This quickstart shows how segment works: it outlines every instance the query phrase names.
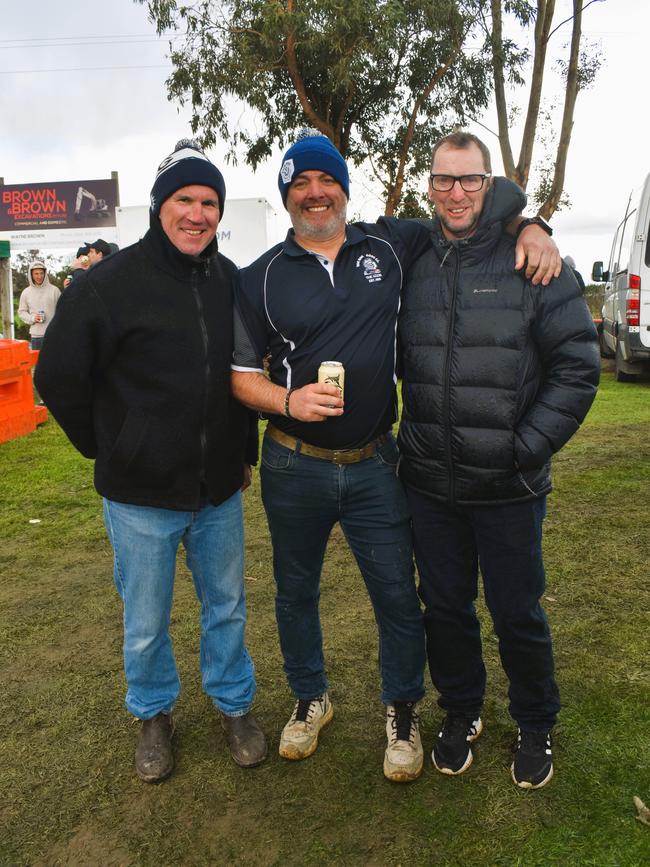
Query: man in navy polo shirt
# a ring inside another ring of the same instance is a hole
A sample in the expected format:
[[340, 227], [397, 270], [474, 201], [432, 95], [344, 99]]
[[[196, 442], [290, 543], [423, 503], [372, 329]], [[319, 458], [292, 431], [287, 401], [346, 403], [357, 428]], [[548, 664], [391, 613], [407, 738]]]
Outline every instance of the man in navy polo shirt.
[[[262, 453], [262, 495], [273, 543], [277, 620], [285, 671], [297, 701], [280, 739], [280, 756], [299, 761], [316, 751], [320, 729], [332, 719], [333, 711], [327, 690], [318, 604], [320, 576], [327, 542], [334, 523], [339, 522], [358, 563], [372, 603], [378, 627], [383, 702], [387, 705], [387, 745], [384, 761], [384, 776], [396, 782], [414, 781], [422, 772], [423, 758], [416, 705], [424, 693], [424, 628], [414, 580], [409, 512], [397, 475], [398, 452], [390, 430], [396, 418], [396, 324], [404, 273], [430, 243], [430, 229], [419, 222], [382, 218], [376, 223], [345, 224], [350, 180], [345, 162], [328, 138], [309, 130], [285, 154], [278, 184], [293, 225], [286, 239], [243, 271], [235, 338], [232, 384], [235, 396], [246, 405], [270, 414]], [[324, 360], [341, 361], [345, 370], [344, 397], [334, 385], [316, 383], [318, 368]], [[270, 352], [270, 379], [264, 375], [263, 358]], [[556, 271], [559, 256], [545, 270]]]

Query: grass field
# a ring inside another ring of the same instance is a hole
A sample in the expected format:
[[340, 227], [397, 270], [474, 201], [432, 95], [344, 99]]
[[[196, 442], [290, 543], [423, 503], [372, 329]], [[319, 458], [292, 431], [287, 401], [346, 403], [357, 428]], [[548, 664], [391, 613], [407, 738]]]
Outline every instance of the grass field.
[[[378, 699], [377, 647], [372, 614], [359, 576], [339, 532], [331, 539], [323, 581], [322, 614], [335, 717], [313, 759], [287, 764], [277, 756], [278, 736], [293, 704], [283, 676], [274, 623], [271, 552], [257, 485], [246, 494], [248, 642], [257, 666], [258, 692], [255, 709], [271, 740], [270, 758], [257, 769], [242, 771], [229, 759], [215, 711], [200, 690], [198, 667], [198, 607], [185, 564], [180, 559], [172, 629], [184, 690], [177, 708], [176, 771], [161, 786], [145, 786], [133, 774], [133, 752], [137, 729], [123, 708], [120, 605], [112, 583], [111, 553], [102, 527], [100, 501], [92, 487], [91, 464], [76, 454], [53, 421], [31, 435], [0, 446], [0, 655], [3, 687], [0, 792], [0, 865], [311, 865], [591, 865], [597, 867], [650, 865], [650, 828], [635, 820], [634, 794], [650, 805], [650, 602], [648, 562], [650, 547], [650, 383], [618, 384], [607, 374], [586, 425], [554, 462], [555, 491], [550, 500], [545, 539], [548, 585], [544, 601], [554, 633], [558, 676], [564, 707], [556, 732], [556, 777], [547, 788], [530, 794], [517, 789], [508, 777], [513, 730], [493, 634], [482, 610], [489, 681], [484, 734], [476, 745], [474, 766], [460, 778], [442, 777], [428, 760], [421, 780], [408, 786], [392, 785], [383, 779], [384, 711]], [[428, 756], [440, 717], [431, 687], [422, 707], [423, 741]]]

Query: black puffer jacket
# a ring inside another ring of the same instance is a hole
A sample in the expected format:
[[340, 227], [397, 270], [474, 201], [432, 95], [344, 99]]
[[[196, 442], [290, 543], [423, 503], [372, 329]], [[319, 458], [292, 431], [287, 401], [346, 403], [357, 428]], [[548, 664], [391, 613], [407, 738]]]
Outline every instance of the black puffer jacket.
[[243, 462], [256, 463], [256, 427], [249, 429], [251, 414], [230, 396], [230, 369], [232, 353], [232, 295], [237, 273], [234, 264], [217, 252], [215, 240], [197, 259], [181, 253], [166, 237], [156, 216], [151, 218], [151, 229], [140, 242], [106, 259], [75, 280], [65, 293], [47, 333], [35, 376], [38, 390], [76, 448], [86, 457], [95, 458], [95, 485], [100, 495], [121, 502], [180, 510], [197, 510], [206, 499], [216, 505], [230, 497], [242, 484]]
[[577, 430], [594, 398], [600, 375], [595, 328], [574, 277], [567, 268], [548, 287], [534, 286], [513, 270], [515, 242], [502, 234], [502, 219], [511, 215], [513, 190], [504, 185], [488, 193], [476, 233], [470, 239], [449, 243], [443, 236], [438, 223], [432, 235], [432, 247], [412, 267], [404, 294], [399, 327], [403, 381], [403, 411], [399, 439], [402, 456], [400, 474], [404, 482], [426, 495], [458, 505], [521, 501], [550, 492], [550, 458]]

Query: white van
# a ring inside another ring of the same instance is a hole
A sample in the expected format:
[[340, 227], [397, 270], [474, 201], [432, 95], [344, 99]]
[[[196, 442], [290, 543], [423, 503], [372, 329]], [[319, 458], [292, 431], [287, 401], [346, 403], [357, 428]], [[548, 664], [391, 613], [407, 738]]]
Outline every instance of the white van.
[[633, 192], [630, 196], [624, 217], [616, 230], [612, 245], [608, 269], [603, 271], [603, 261], [593, 262], [592, 280], [606, 283], [604, 302], [602, 310], [601, 355], [615, 358], [616, 380], [621, 381], [632, 381], [645, 371], [650, 371], [650, 173], [646, 178], [640, 194]]

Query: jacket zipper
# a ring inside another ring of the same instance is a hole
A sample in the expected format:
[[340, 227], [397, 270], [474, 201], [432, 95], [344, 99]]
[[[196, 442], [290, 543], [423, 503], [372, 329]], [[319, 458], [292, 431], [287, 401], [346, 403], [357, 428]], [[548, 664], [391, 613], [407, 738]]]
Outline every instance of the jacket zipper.
[[[207, 428], [206, 424], [209, 398], [209, 388], [211, 377], [211, 371], [209, 359], [209, 342], [207, 329], [204, 316], [203, 305], [198, 286], [199, 267], [192, 267], [192, 290], [197, 308], [205, 357], [205, 384], [203, 400], [203, 412], [199, 435], [200, 439], [201, 462], [200, 469], [200, 482], [203, 486], [207, 486], [205, 475], [205, 470], [207, 451]], [[209, 262], [203, 265], [204, 275], [206, 279], [210, 276]]]
[[448, 493], [450, 505], [455, 505], [455, 483], [454, 468], [452, 455], [450, 406], [451, 401], [450, 394], [450, 373], [456, 301], [460, 266], [460, 257], [458, 248], [455, 248], [455, 260], [451, 296], [443, 377], [443, 410], [444, 438], [449, 482]]

